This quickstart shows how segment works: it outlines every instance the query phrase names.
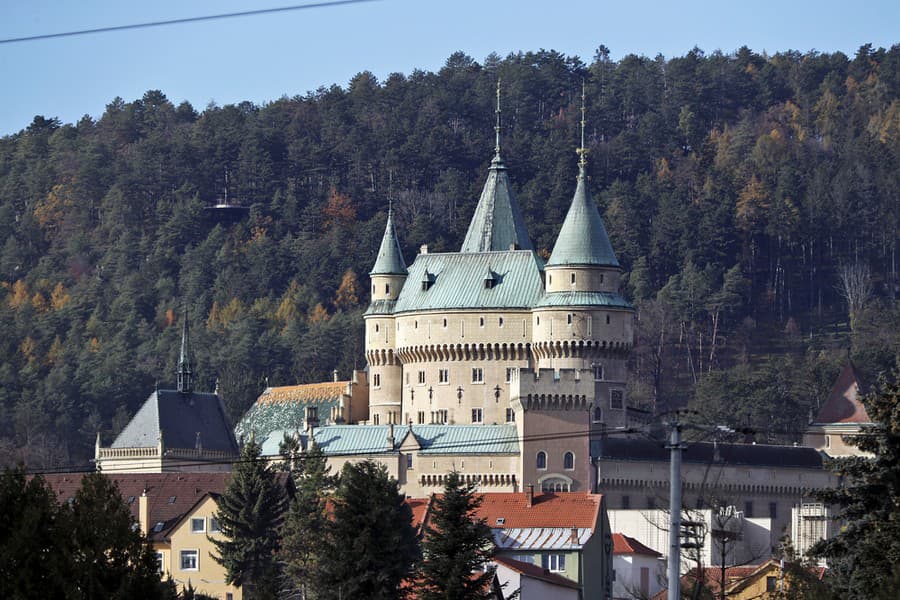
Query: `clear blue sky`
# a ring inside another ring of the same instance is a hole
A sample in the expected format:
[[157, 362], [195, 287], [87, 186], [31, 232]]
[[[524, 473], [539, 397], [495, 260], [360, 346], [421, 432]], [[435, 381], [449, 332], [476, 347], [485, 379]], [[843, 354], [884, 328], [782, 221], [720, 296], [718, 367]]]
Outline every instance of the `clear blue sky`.
[[[221, 105], [247, 100], [262, 103], [337, 83], [343, 86], [357, 73], [366, 69], [383, 79], [388, 73], [439, 69], [450, 54], [460, 49], [480, 62], [491, 53], [552, 49], [590, 61], [600, 43], [610, 48], [613, 60], [630, 53], [679, 57], [696, 45], [708, 53], [718, 49], [730, 53], [744, 44], [756, 51], [772, 53], [789, 49], [854, 52], [864, 43], [887, 47], [900, 41], [900, 1], [801, 0], [610, 2], [601, 1], [461, 0], [383, 0], [366, 3], [136, 30], [0, 45], [0, 137], [27, 127], [36, 113], [74, 123], [85, 113], [97, 118], [116, 95], [128, 101], [140, 98], [147, 89], [160, 89], [175, 103], [188, 99], [199, 111], [212, 100]], [[67, 31], [301, 4], [301, 0], [161, 0], [148, 3], [125, 0], [5, 0], [0, 7], [0, 39]]]

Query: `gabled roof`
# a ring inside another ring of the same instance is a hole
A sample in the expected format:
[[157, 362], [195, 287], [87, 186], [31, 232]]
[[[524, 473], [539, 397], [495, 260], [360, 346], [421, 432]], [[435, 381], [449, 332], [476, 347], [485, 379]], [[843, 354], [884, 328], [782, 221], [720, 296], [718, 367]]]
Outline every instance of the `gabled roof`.
[[237, 455], [239, 451], [221, 401], [215, 393], [183, 393], [173, 390], [157, 390], [149, 397], [112, 444], [111, 448], [144, 448], [157, 447], [161, 433], [165, 448], [192, 449], [197, 447], [198, 440], [204, 450], [230, 452]]
[[555, 573], [552, 573], [535, 564], [527, 563], [504, 556], [494, 556], [493, 562], [508, 568], [526, 577], [543, 581], [552, 585], [573, 589], [579, 589], [579, 584], [575, 581], [566, 578]]
[[853, 363], [849, 361], [842, 370], [831, 390], [825, 402], [820, 409], [815, 420], [815, 424], [852, 423], [872, 423], [861, 400], [867, 389]]
[[[124, 500], [128, 505], [135, 520], [139, 520], [139, 498], [146, 489], [149, 512], [149, 536], [156, 540], [163, 539], [169, 530], [195, 506], [208, 493], [220, 493], [224, 491], [231, 479], [231, 473], [142, 473], [140, 474], [105, 474], [108, 478], [116, 484]], [[43, 475], [49, 485], [56, 493], [58, 502], [65, 502], [74, 497], [81, 484], [82, 475], [64, 474]]]
[[[689, 463], [758, 466], [768, 466], [823, 469], [823, 456], [817, 449], [800, 446], [784, 446], [757, 444], [744, 444], [699, 442], [690, 444], [682, 454], [682, 461]], [[650, 440], [608, 437], [591, 441], [591, 455], [600, 459], [664, 462], [668, 463], [670, 453], [662, 442], [658, 443]]]
[[662, 554], [646, 546], [637, 540], [633, 538], [620, 533], [612, 533], [613, 545], [613, 554], [616, 555], [643, 555], [657, 558], [662, 556]]
[[406, 264], [405, 264], [393, 224], [391, 211], [389, 211], [384, 234], [375, 263], [369, 275], [387, 275], [392, 274], [403, 275], [407, 273]]
[[[420, 254], [411, 266], [407, 283], [401, 291], [393, 310], [394, 314], [427, 310], [532, 308], [543, 296], [542, 260], [531, 250], [514, 251], [471, 253], [438, 253]], [[423, 278], [426, 271], [434, 277], [434, 283], [425, 290], [419, 283]], [[486, 288], [484, 278], [488, 268], [494, 275], [494, 285]]]
[[587, 187], [586, 169], [582, 166], [579, 173], [575, 194], [555, 244], [554, 248], [546, 266], [579, 265], [620, 267], [617, 260], [598, 209]]
[[508, 250], [512, 247], [527, 250], [533, 249], [519, 208], [510, 186], [505, 166], [498, 153], [492, 161], [487, 178], [460, 251], [464, 253], [473, 253]]
[[532, 505], [528, 506], [527, 493], [523, 492], [511, 493], [481, 493], [482, 503], [476, 513], [479, 518], [483, 518], [491, 528], [515, 529], [552, 528], [565, 529], [571, 532], [571, 528], [594, 530], [600, 518], [602, 495], [585, 492], [549, 493], [535, 493]]

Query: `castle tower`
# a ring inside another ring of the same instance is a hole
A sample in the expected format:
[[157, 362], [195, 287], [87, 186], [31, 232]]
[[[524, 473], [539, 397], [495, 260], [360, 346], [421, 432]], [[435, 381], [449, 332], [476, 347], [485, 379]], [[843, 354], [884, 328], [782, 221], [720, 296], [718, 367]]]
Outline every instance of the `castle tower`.
[[385, 230], [376, 261], [370, 273], [371, 283], [371, 303], [365, 315], [366, 329], [365, 346], [370, 378], [369, 419], [374, 423], [400, 423], [402, 367], [396, 353], [396, 331], [393, 309], [406, 280], [408, 274], [393, 224], [392, 212], [389, 208]]
[[626, 360], [633, 344], [633, 307], [618, 293], [621, 269], [611, 245], [600, 214], [588, 188], [586, 149], [584, 145], [585, 109], [583, 92], [581, 146], [577, 151], [580, 158], [575, 194], [549, 259], [544, 268], [546, 293], [533, 310], [534, 341], [533, 346], [539, 368], [590, 370], [597, 387], [594, 400], [593, 421], [610, 424], [624, 421], [625, 402]]

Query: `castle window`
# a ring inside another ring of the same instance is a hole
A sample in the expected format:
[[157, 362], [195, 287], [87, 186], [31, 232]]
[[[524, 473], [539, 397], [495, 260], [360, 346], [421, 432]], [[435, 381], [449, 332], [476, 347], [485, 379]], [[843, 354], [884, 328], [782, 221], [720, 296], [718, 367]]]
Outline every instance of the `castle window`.
[[540, 317], [538, 317], [540, 316], [536, 317], [536, 325], [540, 326]]
[[418, 411], [417, 416], [417, 423], [420, 424], [424, 424], [425, 422], [425, 411]]
[[377, 334], [380, 330], [379, 324], [376, 323], [375, 326], [375, 331]]
[[569, 470], [574, 470], [574, 454], [571, 452], [566, 452], [564, 456], [564, 469]]
[[374, 295], [376, 292], [376, 287], [374, 283], [372, 285], [372, 294]]
[[576, 274], [577, 273], [573, 272], [571, 274], [571, 284], [573, 284], [573, 286], [576, 282]]
[[593, 372], [593, 376], [595, 381], [603, 381], [603, 364], [593, 364], [592, 366]]
[[603, 419], [602, 408], [595, 405], [593, 413], [593, 421], [596, 423], [602, 423]]
[[375, 425], [379, 425], [380, 423], [380, 419], [378, 414], [374, 414], [376, 415], [373, 415], [373, 424]]
[[620, 410], [624, 408], [624, 392], [621, 390], [610, 390], [610, 408]]
[[570, 312], [570, 314], [567, 314], [567, 323], [568, 325], [572, 325], [573, 321], [573, 316]]
[[548, 285], [552, 284], [552, 275], [549, 275], [548, 273]]
[[480, 317], [479, 319], [479, 323], [480, 327], [484, 327], [484, 317]]
[[390, 284], [386, 283], [385, 286], [385, 294], [389, 294], [390, 292]]
[[625, 509], [630, 509], [630, 496], [626, 495], [622, 495], [622, 508]]
[[511, 423], [515, 422], [515, 413], [514, 409], [508, 407], [507, 409], [506, 407], [506, 421], [507, 423]]
[[418, 327], [418, 322], [416, 319], [414, 322], [414, 328], [417, 329]]
[[443, 321], [443, 327], [446, 328], [448, 324], [448, 322], [446, 318], [444, 318]]
[[746, 518], [753, 518], [753, 502], [751, 501], [746, 501], [745, 503], [744, 516]]
[[539, 451], [536, 456], [536, 469], [543, 470], [547, 468], [547, 454], [543, 451]]
[[503, 316], [499, 317], [498, 322], [499, 327], [503, 327], [504, 321]]
[[606, 324], [610, 324], [611, 320], [611, 318], [609, 314], [607, 314], [606, 317]]
[[604, 275], [602, 272], [599, 276], [599, 280], [601, 284], [604, 282]]
[[777, 519], [777, 503], [775, 502], [770, 502], [769, 505], [769, 515], [770, 519]]
[[426, 377], [425, 372], [424, 370], [420, 370], [419, 372], [418, 370], [418, 384], [423, 385], [426, 383]]
[[444, 384], [449, 383], [449, 369], [439, 369], [439, 383], [440, 383]]
[[472, 423], [483, 423], [483, 408], [473, 408], [471, 412]]
[[512, 373], [513, 369], [508, 367], [506, 369], [506, 376], [505, 380], [507, 384], [508, 383], [510, 382], [512, 377]]
[[376, 388], [380, 388], [381, 386], [381, 375], [380, 373], [377, 373], [373, 374], [373, 387]]
[[406, 461], [407, 465], [406, 466], [407, 470], [409, 470], [413, 469], [413, 455], [411, 454], [407, 454], [406, 457]]
[[484, 379], [483, 372], [483, 368], [472, 368], [472, 383], [483, 383]]

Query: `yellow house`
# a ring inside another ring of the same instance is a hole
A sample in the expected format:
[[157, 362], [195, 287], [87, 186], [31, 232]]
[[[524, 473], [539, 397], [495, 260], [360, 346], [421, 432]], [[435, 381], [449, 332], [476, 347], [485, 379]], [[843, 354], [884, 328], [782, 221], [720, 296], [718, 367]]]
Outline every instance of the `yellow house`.
[[[770, 559], [758, 565], [746, 565], [727, 567], [724, 572], [725, 596], [729, 600], [777, 600], [785, 597], [796, 583], [794, 574], [784, 568], [780, 560]], [[722, 597], [721, 587], [723, 574], [718, 567], [706, 567], [701, 572], [702, 577], [700, 598], [715, 599]], [[695, 568], [681, 578], [681, 591], [683, 597], [688, 597], [698, 583], [698, 571]], [[822, 579], [825, 568], [814, 567], [809, 570], [810, 578]], [[668, 591], [663, 589], [654, 596], [652, 600], [666, 600]]]

